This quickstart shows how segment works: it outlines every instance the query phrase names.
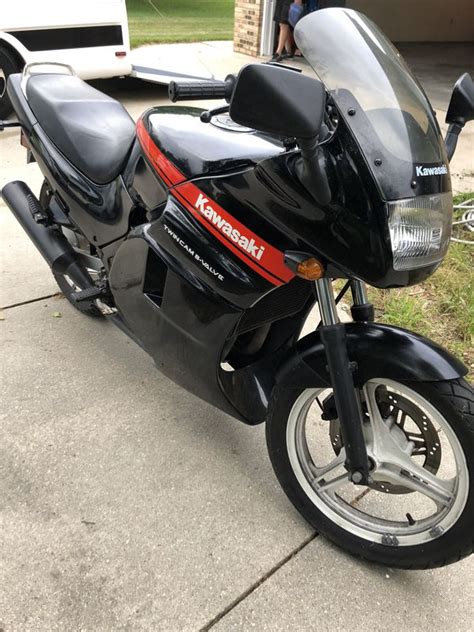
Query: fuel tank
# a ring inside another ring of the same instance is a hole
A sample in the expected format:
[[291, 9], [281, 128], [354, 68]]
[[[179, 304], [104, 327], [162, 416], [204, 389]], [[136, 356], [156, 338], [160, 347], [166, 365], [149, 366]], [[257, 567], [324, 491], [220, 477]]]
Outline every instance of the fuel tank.
[[199, 119], [203, 110], [195, 107], [169, 106], [152, 108], [143, 114], [141, 122], [155, 145], [162, 154], [171, 161], [186, 179], [219, 175], [251, 168], [263, 160], [277, 156], [286, 150], [283, 143], [274, 137], [267, 136], [248, 128], [238, 125], [231, 120], [228, 114], [213, 116], [211, 123], [205, 124]]

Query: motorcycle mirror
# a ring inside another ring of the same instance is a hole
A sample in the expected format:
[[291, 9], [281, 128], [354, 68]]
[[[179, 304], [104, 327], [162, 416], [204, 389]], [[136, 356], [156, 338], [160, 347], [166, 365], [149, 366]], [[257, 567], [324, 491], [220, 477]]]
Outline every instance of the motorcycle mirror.
[[230, 116], [232, 120], [241, 125], [274, 135], [307, 139], [317, 137], [322, 123], [325, 105], [325, 90], [322, 82], [285, 68], [262, 64], [250, 64], [241, 69], [236, 82], [230, 105]]
[[464, 73], [457, 81], [454, 87], [446, 116], [446, 122], [450, 124], [456, 124], [462, 127], [468, 122], [474, 119], [474, 83], [471, 77], [468, 73]]

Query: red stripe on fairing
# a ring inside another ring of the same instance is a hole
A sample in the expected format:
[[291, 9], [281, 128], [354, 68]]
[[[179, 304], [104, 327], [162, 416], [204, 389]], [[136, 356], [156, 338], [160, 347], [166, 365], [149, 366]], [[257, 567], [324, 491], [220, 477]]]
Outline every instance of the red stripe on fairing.
[[[200, 223], [204, 225], [210, 232], [248, 265], [262, 276], [275, 285], [280, 285], [291, 280], [295, 274], [284, 264], [283, 253], [272, 246], [247, 228], [214, 201], [210, 199], [197, 187], [190, 182], [176, 186], [173, 192]], [[265, 249], [260, 259], [256, 260], [244, 249], [240, 247], [221, 231], [195, 206], [200, 194], [204, 196], [212, 208], [223, 220], [229, 224], [248, 240], [254, 240], [257, 246]]]
[[[172, 192], [185, 208], [214, 236], [246, 264], [268, 281], [274, 285], [281, 285], [291, 280], [294, 276], [293, 272], [284, 264], [284, 257], [283, 253], [258, 236], [237, 220], [191, 182], [185, 182], [186, 178], [156, 146], [148, 133], [141, 118], [137, 124], [137, 134], [142, 148], [152, 165], [168, 186], [174, 187]], [[258, 246], [264, 248], [261, 259], [257, 261], [247, 251], [240, 247], [221, 231], [195, 206], [200, 195], [204, 196], [215, 212], [249, 241], [253, 239]]]
[[173, 186], [183, 182], [187, 179], [166, 157], [158, 148], [153, 141], [146, 129], [142, 119], [140, 119], [136, 126], [137, 135], [141, 146], [147, 157], [168, 186]]
[[276, 278], [242, 252], [234, 243], [227, 240], [222, 233], [221, 233], [205, 220], [204, 222], [202, 217], [192, 205], [175, 189], [173, 192], [184, 207], [188, 209], [195, 218], [206, 227], [206, 229], [220, 241], [230, 250], [236, 255], [247, 265], [273, 285], [278, 286], [283, 285], [283, 280]]

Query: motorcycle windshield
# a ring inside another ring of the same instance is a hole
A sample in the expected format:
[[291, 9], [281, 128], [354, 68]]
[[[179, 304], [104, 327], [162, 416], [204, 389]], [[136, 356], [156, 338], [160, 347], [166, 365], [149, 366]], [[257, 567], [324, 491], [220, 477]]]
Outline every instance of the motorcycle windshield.
[[295, 30], [296, 43], [335, 101], [339, 111], [352, 131], [386, 200], [412, 196], [416, 187], [416, 194], [442, 191], [450, 188], [446, 154], [438, 125], [428, 100], [421, 87], [398, 52], [372, 21], [362, 14], [348, 9], [332, 8], [311, 13], [299, 22]]

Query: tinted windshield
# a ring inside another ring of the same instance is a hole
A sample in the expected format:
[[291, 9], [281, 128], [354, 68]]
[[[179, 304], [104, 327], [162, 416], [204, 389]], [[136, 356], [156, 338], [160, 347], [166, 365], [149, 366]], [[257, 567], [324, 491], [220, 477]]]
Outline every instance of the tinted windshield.
[[[446, 162], [443, 145], [440, 141], [440, 132], [425, 94], [400, 55], [390, 42], [367, 17], [355, 11], [333, 8], [315, 12], [302, 19], [295, 28], [295, 39], [301, 51], [333, 97], [346, 121], [352, 129], [364, 152], [369, 159], [382, 150], [385, 158], [392, 161], [392, 168], [400, 169], [400, 162], [406, 162], [405, 171], [412, 173], [414, 164], [432, 165]], [[374, 173], [380, 182], [380, 173]]]

